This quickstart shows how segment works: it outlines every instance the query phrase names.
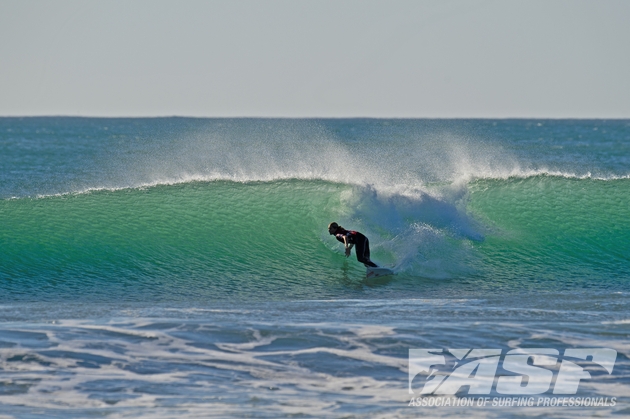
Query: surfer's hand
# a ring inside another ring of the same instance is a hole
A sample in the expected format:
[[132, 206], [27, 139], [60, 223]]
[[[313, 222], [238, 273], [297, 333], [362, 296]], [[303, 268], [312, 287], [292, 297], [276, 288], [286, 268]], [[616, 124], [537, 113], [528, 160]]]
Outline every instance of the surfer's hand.
[[347, 247], [346, 249], [345, 247], [345, 253], [346, 257], [349, 257], [351, 253], [351, 248]]

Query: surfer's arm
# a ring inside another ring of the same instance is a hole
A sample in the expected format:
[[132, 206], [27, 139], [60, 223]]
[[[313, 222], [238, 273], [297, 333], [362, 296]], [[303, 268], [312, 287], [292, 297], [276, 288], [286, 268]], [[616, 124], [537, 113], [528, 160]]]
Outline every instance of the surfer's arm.
[[346, 257], [349, 257], [351, 253], [351, 249], [353, 248], [354, 244], [348, 243], [347, 238], [347, 236], [343, 236], [345, 248], [345, 253]]

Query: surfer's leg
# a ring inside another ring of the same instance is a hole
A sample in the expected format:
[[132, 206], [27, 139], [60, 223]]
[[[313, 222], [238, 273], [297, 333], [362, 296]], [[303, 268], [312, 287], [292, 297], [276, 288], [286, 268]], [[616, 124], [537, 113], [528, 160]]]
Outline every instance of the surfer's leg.
[[364, 262], [365, 265], [367, 266], [374, 267], [378, 267], [378, 265], [377, 265], [370, 260], [370, 256], [369, 241], [366, 236], [365, 240], [364, 259], [368, 262]]
[[365, 236], [363, 240], [358, 240], [357, 244], [355, 245], [356, 249], [355, 250], [358, 261], [362, 263], [366, 266], [373, 267], [379, 267], [370, 260], [369, 240]]

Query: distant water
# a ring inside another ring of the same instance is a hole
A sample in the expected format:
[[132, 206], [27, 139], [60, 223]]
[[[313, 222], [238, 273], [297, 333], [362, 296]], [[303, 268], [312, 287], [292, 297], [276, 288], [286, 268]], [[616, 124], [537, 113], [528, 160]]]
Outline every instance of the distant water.
[[[357, 417], [476, 416], [485, 417], [630, 415], [630, 168], [630, 120], [350, 120], [194, 119], [0, 118], [0, 418], [105, 417]], [[580, 390], [584, 396], [618, 397], [615, 407], [563, 408], [434, 408], [429, 411], [409, 406], [407, 363], [409, 348], [524, 348], [608, 347], [619, 352], [613, 375], [596, 373]], [[326, 233], [331, 220], [369, 236], [373, 261], [394, 268], [396, 276], [367, 282], [363, 265], [344, 257], [342, 246]]]

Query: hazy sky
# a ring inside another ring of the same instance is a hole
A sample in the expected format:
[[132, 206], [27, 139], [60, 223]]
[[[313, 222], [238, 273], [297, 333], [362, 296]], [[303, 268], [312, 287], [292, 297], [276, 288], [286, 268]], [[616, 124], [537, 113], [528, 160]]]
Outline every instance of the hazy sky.
[[630, 0], [575, 0], [359, 1], [260, 1], [58, 0], [54, 1], [0, 0], [0, 115], [162, 116], [167, 115], [197, 116], [380, 117], [630, 117]]

